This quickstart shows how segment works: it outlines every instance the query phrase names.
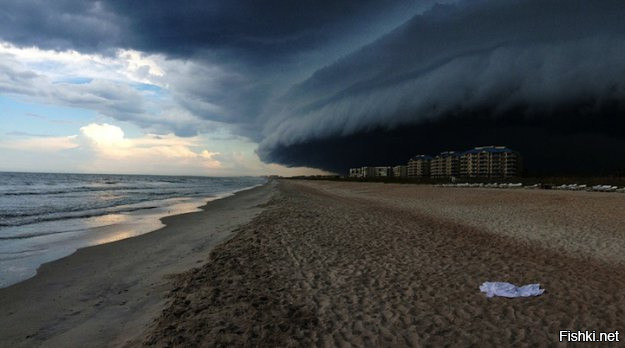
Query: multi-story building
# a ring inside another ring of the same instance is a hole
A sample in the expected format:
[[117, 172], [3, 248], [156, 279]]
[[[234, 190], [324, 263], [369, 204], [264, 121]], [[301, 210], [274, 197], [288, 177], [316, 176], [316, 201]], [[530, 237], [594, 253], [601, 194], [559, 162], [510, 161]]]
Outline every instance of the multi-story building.
[[371, 167], [351, 168], [348, 176], [356, 178], [395, 177], [421, 177], [444, 178], [457, 176], [475, 178], [502, 178], [518, 176], [521, 174], [521, 158], [519, 153], [504, 146], [485, 146], [475, 148], [461, 153], [450, 151], [443, 152], [433, 158], [427, 155], [419, 155], [410, 159], [407, 165], [400, 165], [392, 167], [384, 166]]
[[361, 177], [364, 178], [371, 178], [375, 176], [375, 174], [374, 167], [362, 167], [361, 170]]
[[349, 177], [354, 178], [361, 178], [362, 176], [362, 168], [350, 168], [349, 171]]
[[504, 146], [486, 146], [479, 147], [463, 152], [460, 157], [460, 176], [477, 178], [482, 177], [509, 177], [518, 176], [521, 171], [521, 163], [519, 153]]
[[373, 167], [374, 175], [374, 177], [388, 177], [392, 176], [392, 168], [388, 166], [376, 166], [378, 167]]
[[388, 166], [383, 166], [371, 167], [365, 166], [367, 167], [355, 168], [350, 168], [349, 173], [349, 177], [358, 178], [363, 178], [384, 177], [388, 177], [392, 176], [392, 168]]
[[432, 157], [425, 155], [417, 155], [409, 160], [407, 166], [407, 177], [430, 177], [430, 164]]
[[396, 177], [407, 177], [407, 166], [405, 165], [397, 165], [392, 168], [393, 170], [393, 176]]
[[430, 165], [430, 176], [434, 178], [442, 178], [456, 176], [458, 175], [460, 168], [460, 159], [457, 153], [453, 151], [447, 151], [439, 154], [432, 159]]

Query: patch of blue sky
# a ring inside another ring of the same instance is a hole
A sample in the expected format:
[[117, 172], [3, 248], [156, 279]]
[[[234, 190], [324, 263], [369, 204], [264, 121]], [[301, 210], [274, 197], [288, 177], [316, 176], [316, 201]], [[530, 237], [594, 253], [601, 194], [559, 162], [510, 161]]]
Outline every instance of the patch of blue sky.
[[149, 91], [157, 93], [160, 93], [164, 90], [162, 88], [156, 85], [143, 83], [136, 83], [132, 86], [136, 89], [142, 91]]
[[160, 87], [156, 85], [143, 83], [132, 83], [131, 86], [135, 89], [139, 91], [143, 94], [145, 98], [157, 102], [162, 101], [168, 98], [169, 94], [167, 90]]
[[171, 96], [168, 90], [163, 88], [156, 85], [143, 83], [134, 83], [130, 85], [135, 89], [141, 92], [146, 101], [149, 101], [144, 105], [145, 111], [151, 114], [159, 114], [162, 112], [164, 105], [170, 102]]
[[72, 77], [68, 78], [61, 79], [54, 81], [54, 83], [58, 83], [77, 84], [87, 84], [92, 82], [93, 80], [92, 78], [82, 77]]
[[4, 135], [8, 133], [17, 132], [37, 134], [46, 134], [54, 136], [65, 136], [78, 134], [79, 128], [89, 123], [96, 118], [96, 113], [90, 110], [50, 105], [46, 104], [13, 99], [9, 97], [0, 95], [0, 134]]

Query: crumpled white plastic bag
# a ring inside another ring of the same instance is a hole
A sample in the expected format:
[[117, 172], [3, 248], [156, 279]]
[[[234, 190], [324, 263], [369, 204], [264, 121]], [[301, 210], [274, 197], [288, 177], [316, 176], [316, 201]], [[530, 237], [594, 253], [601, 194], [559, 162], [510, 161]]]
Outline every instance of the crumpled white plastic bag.
[[505, 282], [484, 282], [480, 287], [481, 292], [485, 293], [487, 297], [497, 296], [510, 298], [523, 297], [537, 296], [542, 294], [546, 289], [540, 289], [540, 284], [530, 284], [518, 287], [513, 284]]

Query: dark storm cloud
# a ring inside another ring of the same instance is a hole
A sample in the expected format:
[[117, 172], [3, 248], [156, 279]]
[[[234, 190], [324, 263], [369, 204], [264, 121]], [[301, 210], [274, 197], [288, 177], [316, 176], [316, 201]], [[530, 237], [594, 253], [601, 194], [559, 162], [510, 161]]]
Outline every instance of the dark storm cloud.
[[249, 0], [243, 1], [133, 1], [119, 0], [97, 1], [54, 1], [17, 0], [7, 1], [0, 11], [0, 38], [22, 46], [35, 45], [42, 48], [63, 49], [76, 49], [83, 52], [110, 54], [117, 48], [129, 48], [194, 62], [167, 77], [173, 93], [180, 104], [201, 118], [208, 120], [228, 123], [240, 133], [256, 140], [260, 139], [264, 118], [259, 117], [268, 100], [294, 82], [294, 77], [314, 70], [314, 66], [327, 63], [334, 53], [351, 46], [359, 36], [374, 36], [360, 41], [373, 39], [380, 34], [366, 32], [382, 28], [393, 29], [398, 19], [408, 19], [410, 14], [432, 5], [435, 0], [394, 0], [381, 2], [376, 0], [344, 1], [317, 0], [289, 1], [284, 0], [266, 1]]
[[175, 55], [186, 55], [204, 49], [216, 50], [223, 54], [236, 60], [245, 59], [266, 63], [276, 59], [280, 60], [296, 52], [325, 44], [343, 31], [349, 31], [351, 26], [360, 26], [368, 20], [374, 19], [382, 13], [412, 8], [411, 1], [399, 0], [381, 2], [376, 0], [352, 1], [305, 0], [299, 1], [280, 0], [268, 1], [186, 1], [173, 4], [169, 1], [132, 1], [118, 0], [107, 2], [107, 6], [125, 18], [132, 36], [129, 41], [134, 47], [148, 51], [166, 52]]
[[[625, 101], [625, 9], [622, 0], [498, 0], [450, 1], [431, 7], [438, 1], [180, 1], [18, 1], [5, 1], [0, 9], [0, 39], [16, 44], [108, 54], [119, 48], [130, 48], [178, 59], [186, 64], [168, 66], [167, 82], [174, 100], [200, 119], [228, 124], [237, 133], [260, 143], [258, 153], [263, 161], [343, 171], [348, 165], [400, 163], [418, 152], [435, 152], [492, 143], [507, 144], [524, 152], [530, 166], [548, 171], [569, 170], [566, 158], [575, 153], [587, 154], [585, 168], [596, 162], [607, 170], [619, 167], [610, 163], [610, 157], [625, 161], [625, 152], [614, 149], [625, 144], [623, 113]], [[177, 125], [178, 134], [193, 135], [199, 126], [191, 123]], [[4, 88], [18, 88], [11, 83]]]
[[594, 105], [576, 105], [580, 110], [591, 111], [594, 121], [588, 123], [588, 115], [581, 111], [562, 109], [548, 121], [525, 119], [523, 110], [517, 110], [514, 116], [492, 119], [490, 110], [484, 109], [456, 116], [448, 116], [437, 119], [390, 129], [377, 128], [346, 135], [327, 135], [287, 146], [273, 148], [272, 157], [276, 162], [289, 164], [294, 166], [307, 165], [321, 168], [338, 173], [346, 173], [350, 167], [405, 164], [410, 157], [419, 154], [436, 154], [442, 151], [464, 151], [475, 146], [496, 145], [504, 144], [522, 153], [527, 175], [563, 174], [604, 175], [625, 174], [625, 138], [623, 134], [625, 122], [621, 116], [625, 112], [625, 108], [612, 104], [597, 112]]
[[65, 0], [53, 1], [31, 0], [5, 0], [0, 7], [0, 39], [24, 46], [35, 46], [48, 49], [74, 49], [90, 51], [106, 50], [123, 40], [122, 24], [116, 15], [106, 10], [100, 1], [85, 1]]
[[[613, 151], [613, 146], [623, 144], [625, 128], [621, 120], [625, 95], [625, 50], [625, 7], [621, 1], [507, 1], [465, 1], [455, 5], [442, 5], [412, 19], [388, 35], [331, 65], [319, 70], [308, 79], [291, 89], [283, 99], [282, 108], [268, 125], [258, 153], [263, 160], [299, 165], [309, 157], [312, 165], [327, 169], [344, 171], [351, 159], [359, 158], [360, 163], [402, 163], [417, 152], [439, 152], [451, 147], [460, 148], [494, 142], [512, 145], [534, 157], [530, 164], [542, 169], [551, 164], [551, 171], [563, 170], [562, 153], [574, 153], [581, 147], [602, 149], [594, 154], [605, 168], [610, 167], [610, 156], [617, 155], [625, 162], [622, 151]], [[542, 153], [536, 148], [544, 148], [544, 144], [554, 145]], [[460, 120], [468, 121], [460, 128], [453, 128]], [[456, 123], [447, 122], [451, 117]]]
[[[377, 29], [395, 26], [398, 18], [406, 18], [435, 0], [349, 1], [185, 1], [181, 2], [161, 1], [56, 1], [16, 0], [5, 1], [0, 9], [0, 38], [20, 46], [35, 46], [48, 49], [73, 49], [90, 53], [114, 54], [116, 49], [123, 48], [158, 54], [188, 62], [182, 65], [169, 64], [166, 82], [175, 101], [201, 119], [226, 123], [237, 133], [259, 142], [264, 121], [260, 115], [268, 100], [285, 89], [299, 76], [339, 54], [335, 52], [357, 44]], [[183, 133], [178, 126], [175, 130], [177, 134], [194, 135], [195, 124], [189, 124]], [[132, 121], [133, 115], [118, 115], [118, 119]], [[136, 120], [142, 126], [144, 120]]]
[[0, 38], [21, 45], [35, 45], [42, 48], [65, 49], [71, 48], [83, 51], [106, 51], [111, 48], [127, 48], [187, 57], [206, 50], [238, 60], [255, 59], [261, 62], [287, 57], [294, 53], [324, 44], [354, 27], [371, 24], [386, 14], [414, 10], [417, 6], [413, 0], [394, 0], [382, 2], [374, 0], [348, 1], [289, 1], [285, 0], [263, 1], [252, 0], [214, 1], [195, 0], [176, 2], [164, 0], [145, 1], [123, 0], [84, 1], [70, 0], [51, 1], [31, 0], [6, 0], [0, 10]]

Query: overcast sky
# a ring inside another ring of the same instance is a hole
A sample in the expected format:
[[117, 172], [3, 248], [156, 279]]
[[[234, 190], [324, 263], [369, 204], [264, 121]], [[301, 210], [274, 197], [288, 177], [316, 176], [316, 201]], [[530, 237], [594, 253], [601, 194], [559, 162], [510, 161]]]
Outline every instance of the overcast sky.
[[339, 172], [356, 165], [400, 164], [416, 153], [434, 153], [496, 143], [520, 150], [532, 171], [625, 171], [625, 123], [623, 119], [625, 92], [625, 7], [620, 0], [584, 1], [580, 0], [334, 1], [69, 1], [0, 0], [0, 170], [216, 175], [311, 174], [322, 170]]

